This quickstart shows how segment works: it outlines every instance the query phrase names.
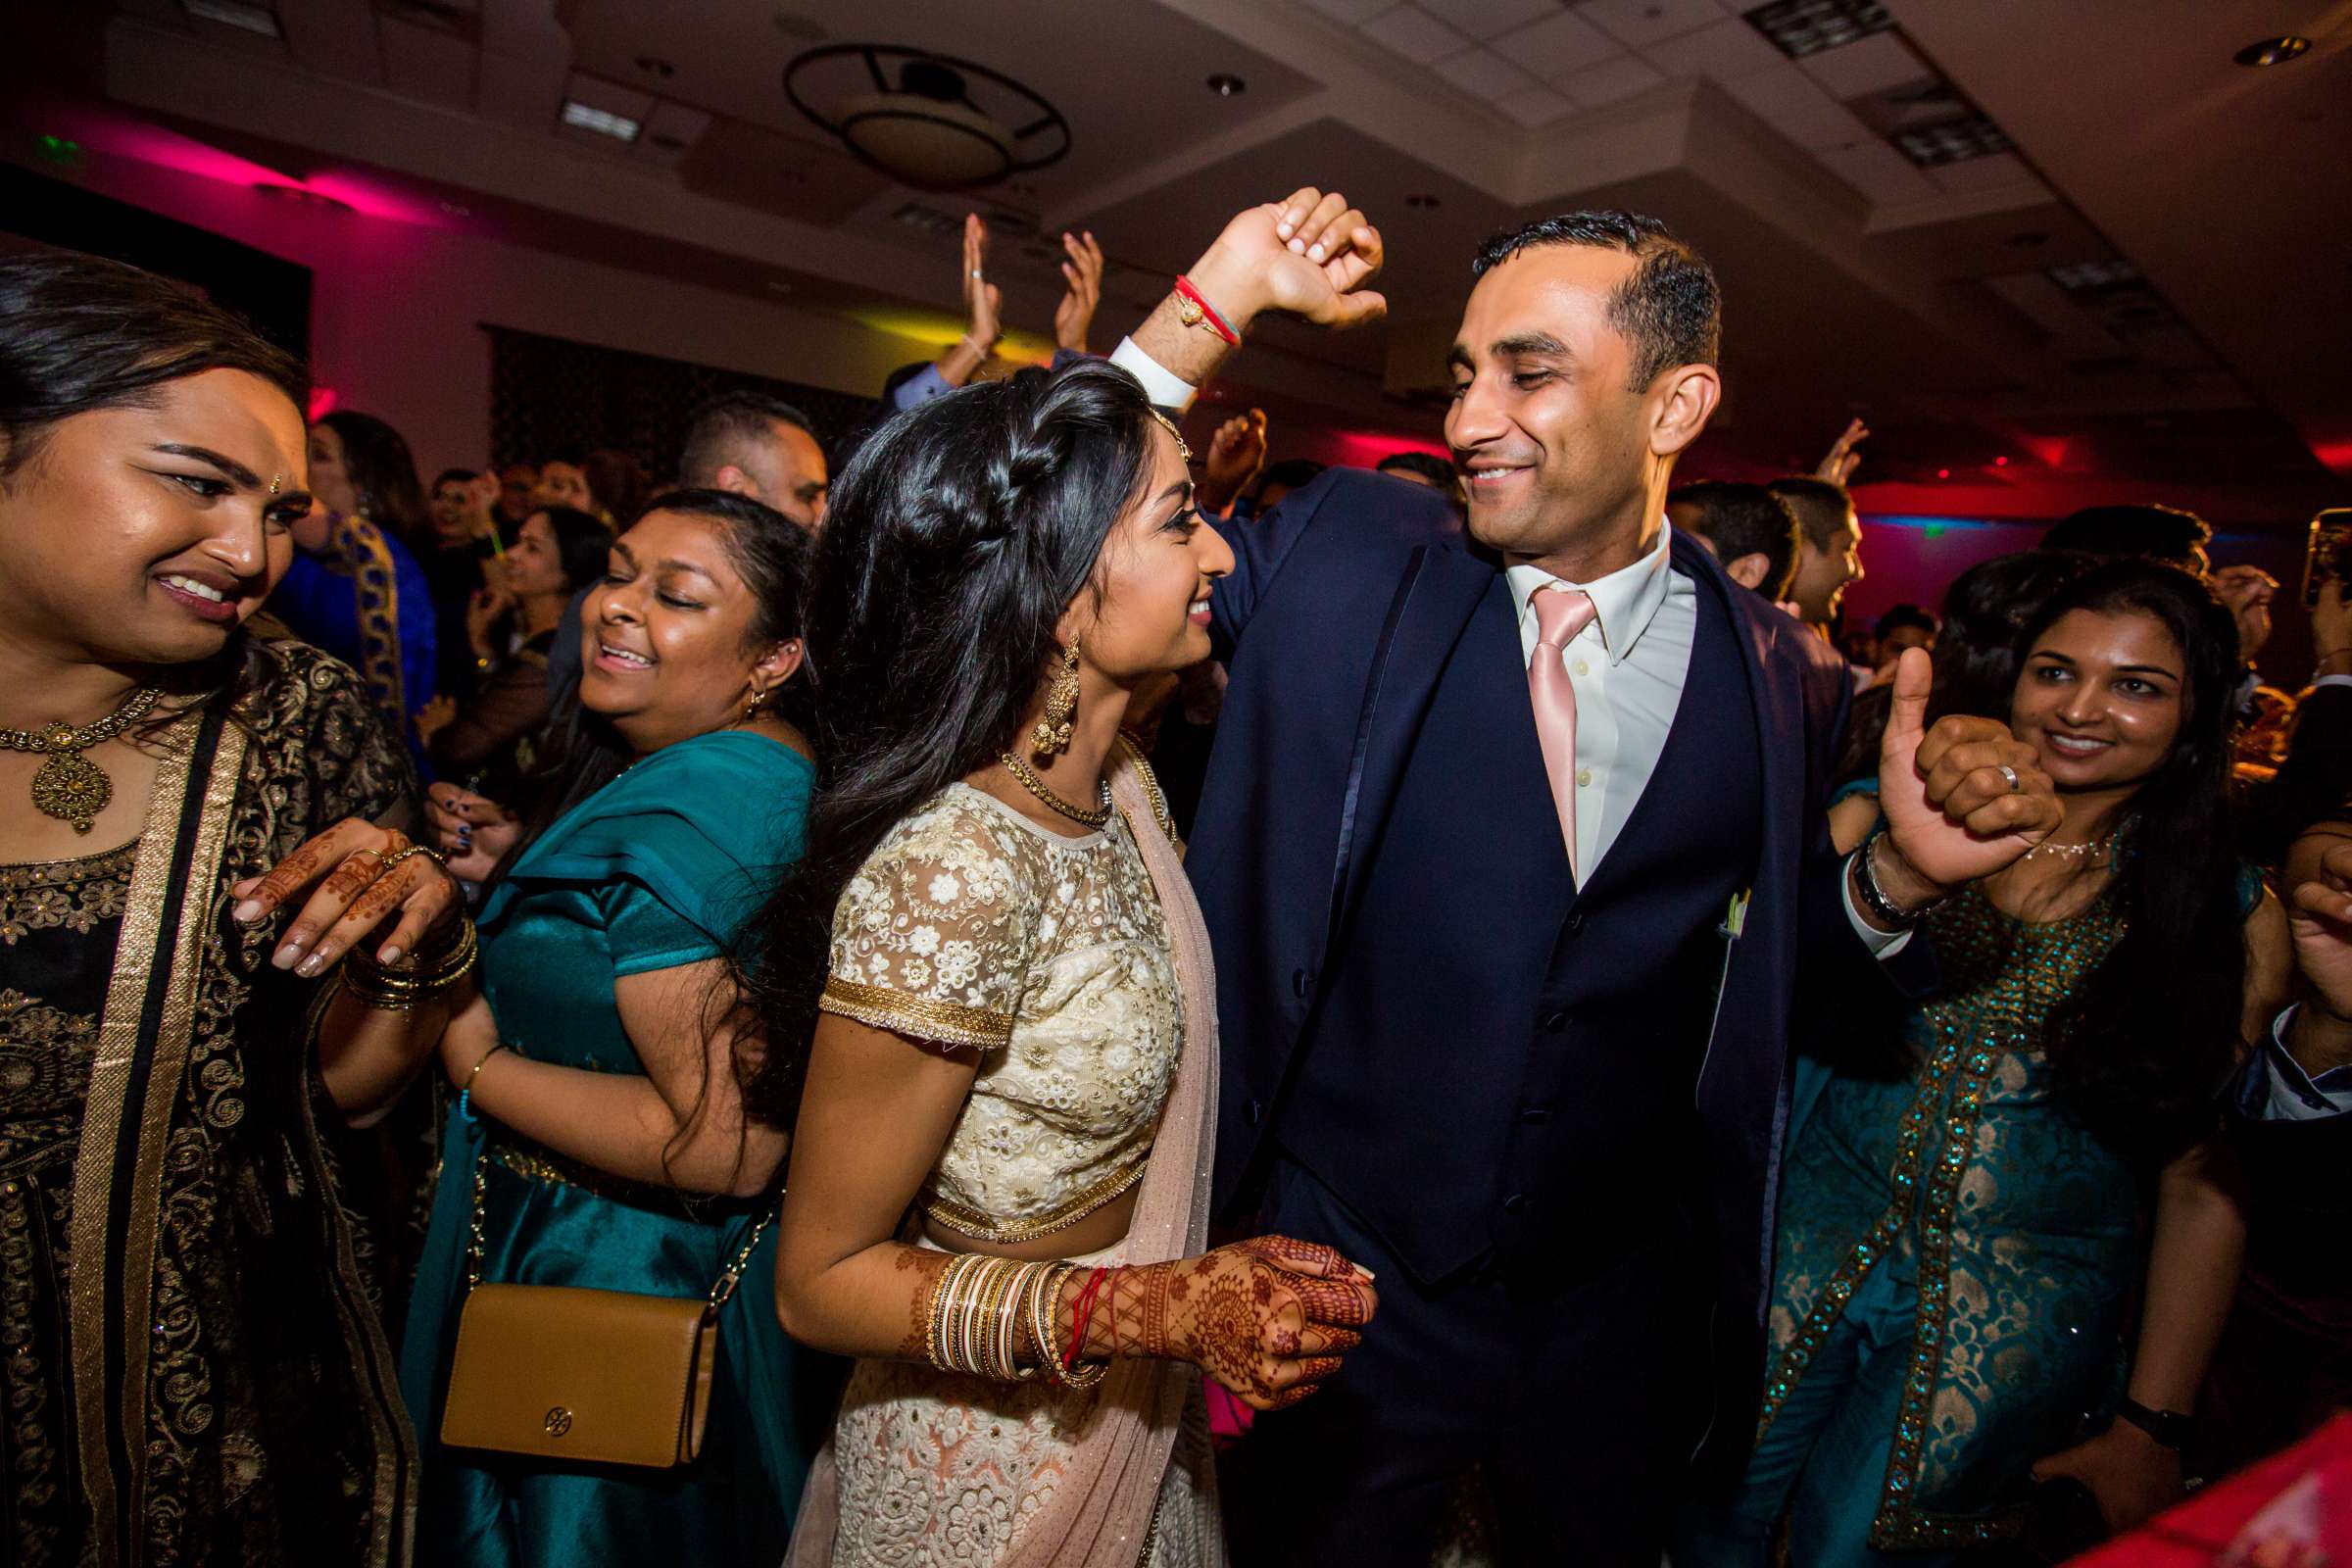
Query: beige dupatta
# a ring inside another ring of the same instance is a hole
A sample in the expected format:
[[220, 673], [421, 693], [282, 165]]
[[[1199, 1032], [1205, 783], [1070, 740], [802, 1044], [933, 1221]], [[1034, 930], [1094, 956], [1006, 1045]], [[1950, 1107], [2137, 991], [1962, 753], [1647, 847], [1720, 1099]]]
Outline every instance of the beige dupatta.
[[[1183, 1049], [1123, 1246], [1126, 1257], [1152, 1262], [1197, 1254], [1205, 1249], [1218, 1085], [1218, 1050], [1213, 964], [1205, 927], [1174, 842], [1162, 826], [1164, 808], [1130, 751], [1122, 745], [1109, 777], [1114, 802], [1124, 814], [1161, 903], [1181, 991], [1185, 1031]], [[1200, 1374], [1185, 1363], [1121, 1359], [1095, 1392], [1097, 1408], [1088, 1433], [1071, 1453], [1047, 1506], [1024, 1525], [1005, 1562], [1006, 1568], [1090, 1568], [1138, 1562], [1165, 1481], [1182, 1416]], [[811, 1467], [788, 1558], [788, 1568], [829, 1568], [838, 1524], [838, 1482], [830, 1439]]]

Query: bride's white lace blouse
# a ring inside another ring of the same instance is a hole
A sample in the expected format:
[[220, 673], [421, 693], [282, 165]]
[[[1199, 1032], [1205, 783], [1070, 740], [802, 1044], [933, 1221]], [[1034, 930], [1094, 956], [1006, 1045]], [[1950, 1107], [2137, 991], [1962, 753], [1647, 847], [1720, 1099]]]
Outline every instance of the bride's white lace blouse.
[[1067, 1227], [1140, 1180], [1183, 1046], [1182, 1003], [1161, 906], [1123, 815], [1081, 839], [1049, 833], [982, 791], [956, 782], [896, 826], [848, 885], [836, 910], [823, 1008], [868, 1025], [982, 1053], [978, 1079], [919, 1200], [930, 1219], [958, 1233], [1000, 1242], [1025, 1241]]

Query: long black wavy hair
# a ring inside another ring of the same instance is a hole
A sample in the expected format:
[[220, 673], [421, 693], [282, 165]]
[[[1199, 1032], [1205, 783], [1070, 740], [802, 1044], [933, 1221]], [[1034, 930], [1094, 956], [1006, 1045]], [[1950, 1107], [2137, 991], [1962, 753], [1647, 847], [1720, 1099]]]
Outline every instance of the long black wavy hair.
[[751, 929], [739, 963], [768, 1046], [747, 1103], [755, 1114], [787, 1126], [796, 1110], [827, 963], [829, 932], [842, 890], [891, 828], [935, 794], [1006, 751], [1057, 647], [1056, 624], [1078, 595], [1100, 587], [1100, 563], [1110, 528], [1150, 476], [1152, 416], [1141, 386], [1124, 371], [1092, 360], [1055, 372], [1033, 368], [916, 406], [877, 428], [837, 480], [816, 548], [805, 619], [819, 774], [803, 856]]
[[2234, 620], [2202, 580], [2178, 567], [2148, 559], [2128, 559], [2097, 565], [2046, 600], [2017, 642], [2021, 662], [2055, 622], [2074, 611], [2151, 616], [2162, 623], [2183, 655], [2181, 728], [2167, 759], [2128, 802], [2103, 900], [2125, 922], [2122, 938], [2055, 1011], [2048, 1052], [2060, 1095], [2096, 1134], [2119, 1150], [2159, 1161], [2177, 1152], [2210, 1126], [2214, 1098], [2240, 1054], [2246, 956], [2238, 874], [2229, 814], [2234, 687], [2242, 674]]

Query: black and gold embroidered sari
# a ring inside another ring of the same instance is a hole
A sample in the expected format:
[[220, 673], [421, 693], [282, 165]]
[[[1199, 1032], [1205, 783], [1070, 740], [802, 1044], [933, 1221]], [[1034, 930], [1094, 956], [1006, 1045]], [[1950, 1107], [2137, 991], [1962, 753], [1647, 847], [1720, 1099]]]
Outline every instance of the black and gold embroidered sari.
[[141, 837], [112, 852], [68, 861], [0, 867], [0, 1558], [15, 1564], [384, 1564], [408, 1559], [415, 1446], [396, 1400], [390, 1356], [364, 1290], [360, 1238], [341, 1201], [325, 1135], [335, 1116], [304, 1040], [304, 1008], [316, 989], [268, 965], [276, 920], [249, 930], [227, 920], [229, 883], [265, 872], [306, 840], [346, 815], [382, 816], [408, 788], [408, 765], [346, 667], [303, 644], [249, 644], [249, 695], [190, 711], [156, 741], [163, 756]]

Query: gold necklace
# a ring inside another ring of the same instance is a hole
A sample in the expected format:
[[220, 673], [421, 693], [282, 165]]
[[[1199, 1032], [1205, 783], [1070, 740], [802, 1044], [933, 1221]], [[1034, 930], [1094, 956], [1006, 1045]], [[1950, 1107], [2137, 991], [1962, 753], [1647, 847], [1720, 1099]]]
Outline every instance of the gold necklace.
[[1106, 777], [1101, 782], [1100, 806], [1092, 809], [1075, 805], [1056, 794], [1017, 755], [1008, 752], [1001, 757], [1002, 764], [1032, 794], [1054, 810], [1074, 821], [1091, 828], [1101, 828], [1109, 821], [1112, 809], [1110, 788]]
[[37, 809], [54, 818], [71, 822], [77, 833], [89, 833], [94, 819], [108, 805], [114, 792], [107, 772], [81, 755], [86, 749], [113, 738], [147, 714], [159, 698], [160, 690], [152, 686], [135, 691], [116, 711], [79, 730], [60, 720], [37, 731], [0, 728], [0, 748], [42, 755], [48, 758], [31, 779], [31, 798]]
[[2045, 856], [2086, 860], [2094, 855], [2113, 848], [2118, 834], [2111, 832], [2098, 838], [2071, 844], [2061, 844], [2046, 840], [2029, 850], [2020, 862]]

